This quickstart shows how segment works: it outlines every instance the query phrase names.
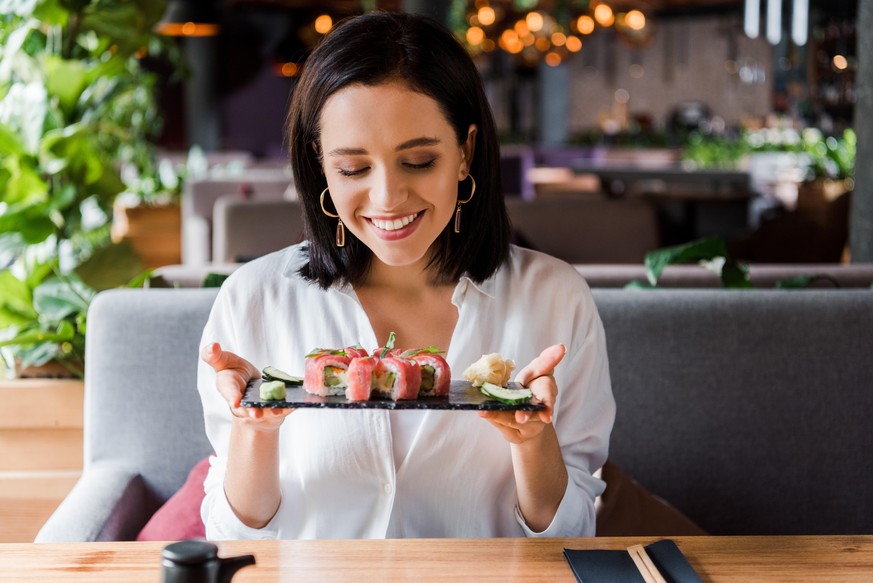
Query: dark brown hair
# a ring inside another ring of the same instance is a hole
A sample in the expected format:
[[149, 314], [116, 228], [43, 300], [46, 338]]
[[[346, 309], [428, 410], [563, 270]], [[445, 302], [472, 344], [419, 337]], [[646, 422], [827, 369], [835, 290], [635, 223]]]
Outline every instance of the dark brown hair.
[[[455, 234], [451, 220], [434, 243], [431, 261], [441, 282], [455, 281], [465, 274], [478, 282], [488, 279], [509, 256], [510, 228], [500, 185], [499, 150], [493, 118], [477, 69], [465, 50], [450, 33], [436, 22], [423, 17], [400, 13], [371, 13], [341, 21], [322, 41], [308, 58], [292, 97], [286, 128], [295, 185], [302, 204], [308, 249], [308, 261], [300, 270], [301, 275], [325, 288], [336, 282], [358, 283], [366, 276], [373, 253], [354, 236], [347, 233], [345, 247], [335, 246], [336, 220], [324, 216], [318, 198], [327, 184], [316, 149], [320, 147], [320, 117], [323, 106], [332, 94], [351, 84], [376, 85], [400, 78], [412, 89], [434, 99], [455, 131], [459, 145], [465, 142], [470, 124], [478, 127], [470, 172], [477, 184], [475, 195], [463, 208], [461, 233]], [[459, 199], [468, 198], [470, 181], [461, 181], [459, 185]]]

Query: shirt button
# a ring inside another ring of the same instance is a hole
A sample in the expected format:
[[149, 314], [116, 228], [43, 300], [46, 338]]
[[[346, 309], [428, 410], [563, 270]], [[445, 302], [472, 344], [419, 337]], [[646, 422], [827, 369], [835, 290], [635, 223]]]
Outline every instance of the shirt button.
[[384, 483], [383, 489], [386, 494], [390, 494], [392, 491], [392, 486], [390, 483], [386, 483], [385, 485]]

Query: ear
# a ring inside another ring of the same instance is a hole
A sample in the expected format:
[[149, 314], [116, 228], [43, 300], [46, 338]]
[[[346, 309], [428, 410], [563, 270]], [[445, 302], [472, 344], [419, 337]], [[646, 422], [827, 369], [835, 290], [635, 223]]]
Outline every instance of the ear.
[[462, 156], [459, 171], [459, 181], [464, 180], [469, 173], [472, 163], [475, 147], [475, 143], [477, 132], [477, 127], [475, 124], [471, 124], [468, 130], [467, 138], [463, 144], [461, 144], [461, 152]]

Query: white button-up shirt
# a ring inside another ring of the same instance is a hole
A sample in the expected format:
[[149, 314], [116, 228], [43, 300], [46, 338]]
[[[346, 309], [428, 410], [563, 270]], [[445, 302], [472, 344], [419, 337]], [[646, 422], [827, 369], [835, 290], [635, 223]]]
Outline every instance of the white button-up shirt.
[[[510, 261], [481, 285], [462, 277], [451, 298], [459, 317], [446, 356], [454, 379], [483, 354], [498, 352], [524, 366], [550, 345], [564, 342], [568, 352], [554, 373], [559, 391], [553, 420], [570, 480], [552, 523], [544, 532], [532, 533], [519, 513], [510, 448], [497, 429], [471, 411], [300, 409], [286, 418], [280, 432], [280, 475], [282, 502], [272, 521], [262, 529], [251, 529], [240, 522], [230, 507], [223, 488], [232, 419], [227, 405], [215, 387], [215, 374], [207, 364], [199, 363], [198, 384], [204, 408], [207, 434], [215, 450], [206, 482], [202, 513], [209, 539], [281, 538], [286, 539], [424, 537], [593, 536], [595, 527], [594, 499], [603, 491], [603, 483], [592, 475], [605, 461], [615, 410], [609, 376], [604, 332], [588, 286], [571, 266], [543, 254], [513, 247]], [[336, 285], [325, 291], [296, 274], [305, 259], [301, 246], [293, 246], [244, 265], [226, 280], [218, 295], [203, 334], [202, 345], [215, 341], [260, 368], [270, 365], [303, 377], [305, 356], [313, 347], [380, 346], [367, 317], [351, 286]], [[404, 451], [397, 451], [393, 441], [401, 414]]]

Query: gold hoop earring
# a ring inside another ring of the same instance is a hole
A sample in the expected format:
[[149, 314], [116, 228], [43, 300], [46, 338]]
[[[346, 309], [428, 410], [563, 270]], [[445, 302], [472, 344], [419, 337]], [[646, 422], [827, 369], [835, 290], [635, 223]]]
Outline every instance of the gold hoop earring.
[[325, 209], [324, 200], [325, 194], [329, 192], [329, 188], [325, 188], [320, 195], [320, 201], [321, 209], [326, 216], [339, 219], [337, 225], [335, 241], [337, 247], [344, 247], [345, 241], [345, 229], [342, 220], [338, 214], [332, 214]]
[[472, 184], [470, 194], [466, 200], [462, 200], [458, 199], [457, 204], [455, 215], [454, 224], [454, 233], [460, 233], [461, 217], [461, 205], [468, 203], [472, 199], [476, 189], [476, 185], [475, 180], [471, 174], [466, 174], [468, 175], [464, 178], [469, 177]]

